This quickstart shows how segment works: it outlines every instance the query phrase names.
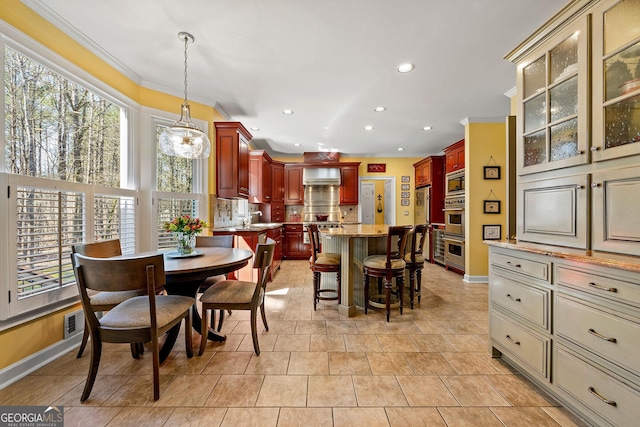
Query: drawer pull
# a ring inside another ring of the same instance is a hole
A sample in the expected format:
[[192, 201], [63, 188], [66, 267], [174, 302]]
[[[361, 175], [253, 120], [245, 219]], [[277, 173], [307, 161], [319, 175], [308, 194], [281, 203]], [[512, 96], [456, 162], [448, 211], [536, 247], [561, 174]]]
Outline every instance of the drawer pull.
[[521, 268], [521, 264], [514, 264], [510, 261], [507, 261], [506, 264], [510, 266], [516, 267], [517, 268]]
[[602, 396], [592, 387], [588, 387], [588, 391], [592, 394], [594, 395], [603, 402], [607, 404], [615, 407], [617, 405], [616, 401], [610, 400], [607, 399]]
[[601, 286], [598, 285], [593, 282], [590, 282], [587, 286], [600, 290], [615, 293], [617, 293], [617, 288], [610, 287], [610, 288], [605, 287]]
[[591, 334], [601, 339], [612, 343], [616, 343], [618, 341], [616, 340], [618, 339], [614, 338], [607, 337], [596, 332], [594, 329], [591, 328], [587, 330]]
[[519, 345], [520, 345], [520, 341], [515, 340], [510, 337], [510, 335], [505, 335], [506, 338], [514, 344]]
[[509, 294], [506, 294], [506, 297], [516, 302], [521, 302], [521, 299], [519, 298], [514, 297]]

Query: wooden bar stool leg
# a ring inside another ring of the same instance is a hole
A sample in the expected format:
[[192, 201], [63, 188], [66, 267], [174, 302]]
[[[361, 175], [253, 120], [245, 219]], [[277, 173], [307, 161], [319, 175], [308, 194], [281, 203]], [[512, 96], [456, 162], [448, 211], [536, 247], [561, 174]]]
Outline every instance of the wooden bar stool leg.
[[387, 322], [389, 322], [390, 318], [391, 292], [392, 282], [390, 278], [389, 277], [385, 277], [384, 283], [385, 289], [385, 303]]
[[369, 282], [369, 278], [365, 271], [365, 273], [363, 277], [363, 282], [365, 298], [365, 302], [364, 307], [365, 313], [366, 315], [368, 311], [369, 301], [369, 288], [368, 290]]

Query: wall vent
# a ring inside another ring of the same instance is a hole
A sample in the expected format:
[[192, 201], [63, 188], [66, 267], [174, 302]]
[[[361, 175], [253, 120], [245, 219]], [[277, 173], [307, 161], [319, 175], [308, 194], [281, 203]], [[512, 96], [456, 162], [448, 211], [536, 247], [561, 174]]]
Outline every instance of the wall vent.
[[75, 311], [64, 316], [64, 339], [67, 339], [73, 336], [82, 332], [85, 326], [84, 319], [84, 314], [82, 310]]

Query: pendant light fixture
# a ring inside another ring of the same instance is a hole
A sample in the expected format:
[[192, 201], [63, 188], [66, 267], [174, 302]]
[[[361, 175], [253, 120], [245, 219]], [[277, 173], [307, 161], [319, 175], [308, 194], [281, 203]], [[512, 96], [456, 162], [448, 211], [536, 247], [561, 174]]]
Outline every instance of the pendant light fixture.
[[184, 101], [181, 107], [181, 115], [180, 120], [176, 122], [171, 126], [166, 128], [160, 137], [159, 141], [161, 151], [167, 155], [193, 159], [206, 158], [210, 155], [211, 145], [207, 135], [203, 132], [191, 121], [190, 114], [190, 108], [187, 98], [187, 52], [188, 44], [194, 42], [194, 36], [186, 32], [180, 32], [177, 37], [184, 42]]

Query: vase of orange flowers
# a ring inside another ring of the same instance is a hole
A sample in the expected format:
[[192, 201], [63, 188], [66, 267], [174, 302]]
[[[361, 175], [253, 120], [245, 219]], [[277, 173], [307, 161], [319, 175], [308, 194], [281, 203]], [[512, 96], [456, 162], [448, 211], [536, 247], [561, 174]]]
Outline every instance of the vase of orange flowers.
[[189, 215], [182, 215], [175, 218], [172, 221], [164, 223], [164, 227], [167, 232], [171, 232], [175, 234], [177, 242], [177, 252], [182, 255], [187, 255], [193, 253], [195, 246], [196, 235], [201, 233], [204, 228], [208, 227], [208, 223], [204, 221]]

